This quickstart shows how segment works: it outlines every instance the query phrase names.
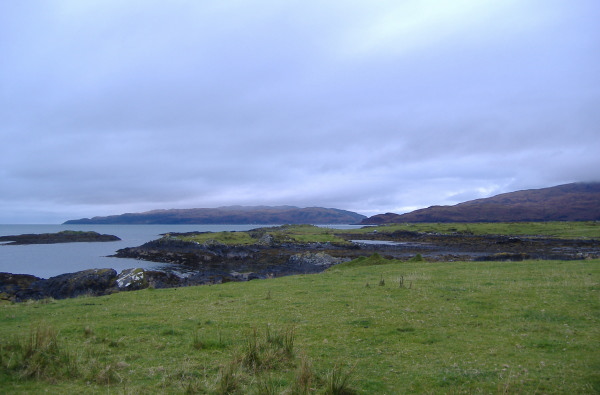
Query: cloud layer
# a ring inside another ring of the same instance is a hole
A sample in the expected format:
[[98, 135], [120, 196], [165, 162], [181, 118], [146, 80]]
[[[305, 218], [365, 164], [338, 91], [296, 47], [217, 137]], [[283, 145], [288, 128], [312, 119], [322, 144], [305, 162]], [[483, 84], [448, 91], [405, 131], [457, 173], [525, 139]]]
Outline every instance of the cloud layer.
[[435, 204], [450, 204], [513, 190], [600, 179], [600, 72], [600, 34], [596, 27], [600, 6], [595, 0], [458, 1], [302, 1], [142, 2], [61, 0], [53, 2], [6, 2], [0, 5], [0, 151], [0, 223], [62, 222], [67, 219], [161, 208], [212, 207], [233, 204], [283, 204], [336, 207], [369, 215], [385, 212], [402, 212]]

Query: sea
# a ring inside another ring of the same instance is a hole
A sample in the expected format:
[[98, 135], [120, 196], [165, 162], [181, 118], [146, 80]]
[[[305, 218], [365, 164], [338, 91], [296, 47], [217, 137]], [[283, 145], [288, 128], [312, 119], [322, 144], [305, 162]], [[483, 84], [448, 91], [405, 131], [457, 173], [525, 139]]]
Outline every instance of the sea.
[[[112, 242], [85, 242], [50, 244], [16, 245], [9, 245], [0, 242], [0, 272], [4, 272], [16, 274], [28, 274], [43, 278], [47, 278], [66, 273], [70, 273], [88, 269], [112, 268], [118, 272], [130, 268], [138, 268], [177, 272], [181, 270], [181, 266], [130, 259], [110, 257], [119, 249], [138, 246], [152, 240], [159, 238], [166, 233], [201, 232], [244, 231], [261, 227], [277, 225], [52, 225], [48, 224], [38, 225], [0, 225], [0, 236], [28, 234], [53, 233], [67, 230], [80, 231], [91, 231], [118, 236], [121, 240]], [[339, 229], [350, 229], [361, 227], [356, 225], [318, 225]]]

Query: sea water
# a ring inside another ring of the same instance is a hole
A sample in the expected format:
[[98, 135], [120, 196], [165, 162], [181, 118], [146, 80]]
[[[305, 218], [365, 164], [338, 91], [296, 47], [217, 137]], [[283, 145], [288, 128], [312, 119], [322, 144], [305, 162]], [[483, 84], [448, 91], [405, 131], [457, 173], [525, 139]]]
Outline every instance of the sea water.
[[[0, 244], [0, 272], [5, 272], [17, 274], [29, 274], [44, 278], [88, 269], [113, 268], [118, 272], [130, 268], [139, 268], [168, 271], [177, 269], [176, 265], [121, 258], [109, 257], [114, 254], [118, 249], [138, 246], [144, 243], [159, 238], [164, 233], [239, 231], [244, 231], [260, 227], [273, 225], [0, 225], [0, 236], [27, 234], [54, 233], [67, 230], [80, 231], [91, 231], [118, 236], [121, 240], [112, 242], [82, 242], [51, 244], [13, 245]], [[351, 225], [330, 225], [335, 228], [357, 228]]]

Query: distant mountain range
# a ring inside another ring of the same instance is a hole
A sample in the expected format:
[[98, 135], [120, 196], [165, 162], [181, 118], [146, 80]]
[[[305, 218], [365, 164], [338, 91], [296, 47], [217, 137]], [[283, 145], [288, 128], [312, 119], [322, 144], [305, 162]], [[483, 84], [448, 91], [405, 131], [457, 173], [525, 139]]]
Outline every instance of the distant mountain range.
[[579, 221], [600, 220], [600, 181], [591, 183], [574, 183], [539, 189], [523, 190], [465, 202], [451, 206], [434, 206], [403, 214], [388, 213], [376, 215], [368, 218], [355, 212], [331, 208], [314, 207], [302, 208], [291, 206], [229, 206], [214, 208], [173, 209], [88, 218], [67, 221], [63, 224], [353, 224], [374, 225], [390, 223], [415, 222], [506, 222], [529, 221]]
[[139, 213], [129, 213], [117, 215], [69, 220], [63, 224], [356, 224], [367, 217], [350, 211], [331, 208], [312, 207], [306, 208], [301, 208], [293, 206], [225, 206], [227, 207], [209, 208], [155, 210]]
[[418, 222], [506, 222], [529, 221], [579, 221], [600, 220], [600, 181], [591, 183], [574, 183], [539, 189], [525, 190], [502, 194], [487, 198], [469, 201], [451, 206], [434, 206], [403, 214], [388, 213], [376, 215], [363, 220], [360, 224], [373, 225], [389, 223]]

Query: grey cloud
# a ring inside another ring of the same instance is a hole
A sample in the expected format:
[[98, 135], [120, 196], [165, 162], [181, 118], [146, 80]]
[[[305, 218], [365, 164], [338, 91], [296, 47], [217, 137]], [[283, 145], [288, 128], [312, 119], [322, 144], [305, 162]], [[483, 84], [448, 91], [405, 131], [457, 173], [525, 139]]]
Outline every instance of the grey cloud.
[[600, 139], [597, 129], [600, 76], [597, 71], [600, 36], [596, 30], [597, 2], [584, 0], [568, 5], [559, 1], [501, 2], [488, 3], [425, 1], [367, 3], [358, 1], [290, 2], [145, 2], [143, 6], [117, 1], [6, 3], [0, 4], [0, 47], [5, 59], [0, 65], [0, 162], [2, 222], [37, 216], [57, 222], [82, 214], [86, 216], [171, 207], [207, 207], [228, 204], [269, 204], [324, 205], [370, 213], [405, 210], [435, 204], [452, 204], [468, 197], [476, 198], [520, 188], [538, 187], [598, 178]]

